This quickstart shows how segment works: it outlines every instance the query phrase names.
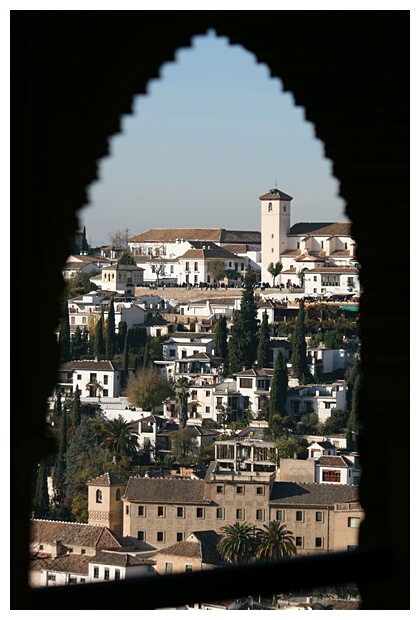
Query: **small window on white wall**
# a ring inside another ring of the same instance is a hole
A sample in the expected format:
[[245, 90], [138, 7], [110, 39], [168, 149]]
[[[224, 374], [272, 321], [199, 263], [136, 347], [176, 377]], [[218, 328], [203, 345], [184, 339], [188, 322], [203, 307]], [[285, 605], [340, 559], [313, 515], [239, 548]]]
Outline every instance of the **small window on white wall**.
[[268, 205], [268, 212], [271, 212], [272, 210], [272, 205], [271, 201]]

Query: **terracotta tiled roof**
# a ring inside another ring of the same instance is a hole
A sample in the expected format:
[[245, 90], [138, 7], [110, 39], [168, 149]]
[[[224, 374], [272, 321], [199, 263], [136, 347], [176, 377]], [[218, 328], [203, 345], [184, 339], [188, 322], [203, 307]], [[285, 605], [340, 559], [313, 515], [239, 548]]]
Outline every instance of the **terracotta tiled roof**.
[[292, 200], [293, 198], [287, 194], [276, 188], [272, 189], [270, 189], [269, 192], [259, 197], [260, 200]]
[[285, 257], [292, 257], [299, 256], [302, 254], [302, 250], [300, 249], [296, 249], [290, 250], [292, 249], [287, 249], [283, 251], [280, 256]]
[[67, 258], [66, 262], [81, 262], [86, 264], [91, 263], [95, 263], [100, 262], [105, 263], [109, 263], [109, 259], [101, 256], [83, 255], [71, 255]]
[[143, 271], [145, 270], [141, 267], [136, 266], [138, 265], [115, 264], [112, 265], [104, 267], [102, 267], [102, 271], [115, 271], [113, 270], [120, 271]]
[[59, 371], [93, 370], [102, 371], [106, 371], [113, 372], [117, 370], [116, 366], [112, 361], [81, 360], [73, 360], [60, 365], [59, 367]]
[[350, 274], [358, 274], [358, 270], [355, 268], [350, 267], [346, 267], [342, 266], [344, 267], [329, 267], [315, 268], [309, 271], [322, 274], [323, 273], [327, 274], [328, 273], [339, 274], [337, 273]]
[[[331, 442], [327, 441], [317, 441], [315, 443], [324, 449], [334, 449], [335, 447]], [[310, 447], [314, 444], [310, 444], [312, 445], [308, 447]]]
[[341, 456], [321, 456], [317, 461], [320, 466], [331, 467], [346, 467], [353, 466], [353, 463]]
[[199, 480], [168, 478], [161, 478], [157, 479], [151, 478], [130, 478], [124, 495], [124, 499], [130, 501], [157, 503], [161, 502], [176, 503], [184, 503], [201, 504], [206, 503], [204, 492], [204, 482]]
[[214, 243], [211, 247], [209, 244], [203, 244], [204, 247], [198, 248], [193, 248], [186, 251], [183, 255], [179, 257], [180, 260], [185, 259], [192, 259], [196, 258], [201, 259], [222, 259], [234, 261], [242, 260], [237, 255], [227, 250], [223, 247], [218, 246]]
[[350, 503], [359, 501], [359, 490], [357, 486], [351, 485], [344, 485], [305, 483], [281, 482], [274, 482], [271, 493], [269, 503], [274, 504], [303, 505], [333, 505], [336, 503]]
[[249, 369], [237, 373], [233, 373], [234, 376], [245, 377], [255, 376], [256, 377], [272, 377], [274, 372], [273, 369], [269, 369], [268, 368], [264, 369]]
[[349, 249], [345, 250], [341, 249], [343, 250], [335, 250], [330, 253], [330, 256], [335, 256], [333, 257], [340, 256], [346, 257], [350, 256], [350, 251]]
[[222, 229], [222, 235], [221, 242], [225, 244], [232, 243], [261, 244], [261, 233], [258, 231], [226, 230]]
[[180, 542], [160, 550], [156, 555], [171, 555], [184, 557], [199, 558], [205, 563], [209, 563], [226, 564], [217, 549], [217, 544], [222, 536], [213, 530], [205, 530], [207, 531], [194, 532], [188, 536], [186, 540]]
[[185, 557], [196, 558], [201, 558], [201, 547], [200, 543], [191, 541], [182, 541], [160, 550], [156, 555], [168, 555]]
[[319, 262], [320, 260], [324, 261], [326, 257], [322, 257], [317, 254], [313, 254], [305, 253], [295, 259], [297, 263], [298, 262]]
[[311, 223], [307, 222], [300, 222], [293, 225], [289, 231], [288, 236], [304, 235], [313, 236], [327, 236], [327, 237], [336, 235], [339, 236], [351, 236], [351, 223], [343, 222], [334, 222], [336, 223], [326, 222]]
[[42, 557], [37, 557], [31, 561], [30, 570], [33, 571], [38, 571], [45, 570], [59, 572], [73, 573], [81, 575], [88, 575], [89, 569], [89, 563], [92, 559], [93, 556], [74, 554], [67, 554], [62, 556], [52, 557], [48, 556]]
[[255, 252], [256, 251], [260, 251], [260, 248], [249, 244], [243, 243], [233, 243], [231, 244], [224, 244], [223, 247], [227, 250], [234, 253], [245, 253], [251, 251]]
[[121, 543], [119, 537], [106, 527], [100, 526], [96, 526], [84, 523], [75, 523], [58, 521], [33, 519], [31, 522], [31, 541], [49, 544], [58, 541], [67, 546], [76, 546], [102, 548], [120, 547]]
[[90, 558], [91, 563], [104, 565], [125, 567], [145, 565], [155, 565], [156, 561], [149, 557], [142, 557], [131, 554], [130, 553], [102, 551]]
[[360, 607], [360, 601], [344, 600], [339, 600], [331, 599], [330, 603], [329, 604], [326, 608], [326, 609], [331, 608], [334, 610], [358, 610]]
[[81, 262], [73, 262], [70, 261], [66, 262], [62, 269], [65, 270], [79, 270], [85, 267], [86, 265], [85, 263]]
[[222, 228], [152, 228], [145, 232], [130, 238], [129, 242], [133, 243], [142, 242], [159, 242], [174, 243], [176, 239], [193, 240], [202, 240], [220, 242], [222, 235]]
[[145, 232], [130, 238], [128, 242], [133, 243], [148, 242], [173, 243], [178, 239], [183, 239], [187, 241], [195, 241], [199, 240], [210, 241], [218, 243], [261, 243], [261, 233], [258, 231], [247, 231], [227, 230], [220, 228], [152, 228]]
[[109, 472], [106, 473], [101, 475], [95, 478], [88, 481], [87, 484], [89, 485], [91, 484], [97, 486], [106, 486], [126, 484], [128, 482]]
[[181, 362], [187, 360], [202, 360], [207, 361], [216, 360], [221, 360], [222, 358], [209, 355], [203, 352], [199, 352], [187, 357], [180, 360]]

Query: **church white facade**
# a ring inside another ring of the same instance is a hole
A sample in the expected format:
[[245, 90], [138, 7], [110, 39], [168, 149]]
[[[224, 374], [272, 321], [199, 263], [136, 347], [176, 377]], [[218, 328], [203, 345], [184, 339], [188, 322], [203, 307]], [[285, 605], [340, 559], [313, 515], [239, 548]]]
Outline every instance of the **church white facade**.
[[[291, 225], [292, 197], [275, 187], [260, 197], [261, 231], [231, 231], [220, 228], [166, 228], [152, 229], [129, 239], [129, 247], [135, 258], [137, 265], [144, 268], [144, 282], [157, 282], [157, 275], [152, 267], [157, 261], [164, 268], [159, 279], [166, 283], [189, 284], [214, 283], [207, 270], [212, 260], [223, 259], [227, 269], [234, 269], [242, 279], [247, 265], [251, 265], [258, 273], [258, 281], [288, 289], [298, 288], [306, 295], [350, 294], [360, 292], [358, 265], [355, 255], [355, 243], [351, 236], [351, 224], [346, 222], [299, 222]], [[270, 263], [283, 265], [281, 272], [274, 280], [268, 269]]]
[[294, 286], [304, 288], [305, 294], [324, 294], [329, 292], [344, 293], [358, 292], [360, 288], [358, 272], [358, 265], [355, 255], [355, 243], [351, 236], [351, 224], [344, 222], [302, 222], [291, 225], [291, 196], [275, 188], [260, 197], [261, 219], [261, 281], [273, 284], [273, 277], [268, 270], [270, 263], [282, 263], [282, 270], [275, 282], [288, 288]]

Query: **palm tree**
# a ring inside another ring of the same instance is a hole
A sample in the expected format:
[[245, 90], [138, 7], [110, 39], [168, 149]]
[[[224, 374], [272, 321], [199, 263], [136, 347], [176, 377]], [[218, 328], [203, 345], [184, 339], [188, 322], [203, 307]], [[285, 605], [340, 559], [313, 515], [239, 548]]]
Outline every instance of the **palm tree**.
[[221, 530], [224, 534], [217, 544], [217, 549], [222, 556], [227, 560], [236, 564], [248, 562], [255, 557], [255, 551], [258, 539], [255, 533], [255, 527], [245, 522], [243, 523], [236, 522], [235, 524], [223, 526]]
[[296, 555], [296, 547], [294, 543], [294, 538], [291, 531], [286, 529], [286, 525], [281, 525], [280, 521], [271, 521], [268, 525], [264, 525], [262, 530], [259, 530], [258, 539], [258, 544], [256, 550], [256, 557], [259, 559], [265, 559], [278, 560], [283, 557], [287, 557], [292, 555]]
[[176, 390], [181, 410], [180, 417], [180, 424], [181, 428], [185, 428], [188, 418], [188, 410], [187, 405], [189, 393], [188, 390], [191, 385], [191, 381], [185, 376], [180, 376], [176, 381], [174, 385]]
[[102, 446], [108, 449], [115, 457], [118, 462], [123, 456], [132, 457], [136, 455], [138, 450], [138, 438], [136, 434], [136, 427], [134, 422], [127, 422], [121, 417], [105, 421], [105, 438], [102, 444]]
[[93, 379], [92, 381], [86, 384], [85, 389], [89, 391], [89, 394], [91, 394], [91, 388], [95, 395], [96, 396], [98, 396], [98, 403], [100, 400], [101, 394], [104, 388], [103, 387], [102, 383], [97, 380], [98, 379]]
[[303, 288], [304, 288], [305, 276], [306, 278], [305, 273], [307, 270], [307, 268], [302, 268], [297, 274], [298, 277], [300, 282], [300, 287]]
[[267, 270], [273, 278], [273, 288], [275, 285], [275, 281], [276, 277], [280, 274], [283, 268], [283, 264], [279, 261], [274, 264], [272, 261], [269, 265], [268, 264]]

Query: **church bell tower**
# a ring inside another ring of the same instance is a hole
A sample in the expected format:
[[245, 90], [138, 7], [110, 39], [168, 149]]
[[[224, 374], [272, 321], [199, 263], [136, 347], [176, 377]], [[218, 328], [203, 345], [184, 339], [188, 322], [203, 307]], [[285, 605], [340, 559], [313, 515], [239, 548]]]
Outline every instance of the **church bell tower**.
[[281, 254], [288, 249], [287, 236], [290, 230], [291, 205], [292, 197], [276, 188], [259, 197], [261, 204], [261, 281], [266, 282], [272, 282], [272, 277], [266, 269], [271, 262], [275, 263], [281, 260]]

